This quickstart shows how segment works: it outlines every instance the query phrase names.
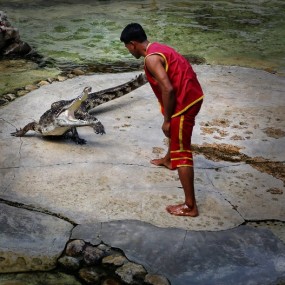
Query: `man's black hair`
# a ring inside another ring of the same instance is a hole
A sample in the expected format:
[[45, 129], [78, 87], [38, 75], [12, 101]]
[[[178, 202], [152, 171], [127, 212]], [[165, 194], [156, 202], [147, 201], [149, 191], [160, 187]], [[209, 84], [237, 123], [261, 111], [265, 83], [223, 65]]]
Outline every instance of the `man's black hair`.
[[141, 25], [137, 23], [130, 23], [132, 24], [128, 24], [124, 29], [121, 34], [120, 40], [126, 44], [127, 44], [132, 41], [136, 41], [141, 43], [147, 40], [147, 37], [145, 32]]

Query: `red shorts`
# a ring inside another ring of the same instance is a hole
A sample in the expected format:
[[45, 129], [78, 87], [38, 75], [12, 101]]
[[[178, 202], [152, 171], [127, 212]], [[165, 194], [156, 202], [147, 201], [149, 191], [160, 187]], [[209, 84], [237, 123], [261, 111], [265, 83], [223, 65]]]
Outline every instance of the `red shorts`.
[[174, 170], [178, 167], [184, 166], [193, 167], [193, 158], [191, 148], [191, 140], [193, 128], [195, 124], [195, 118], [198, 113], [200, 109], [202, 104], [202, 100], [192, 106], [182, 114], [178, 116], [171, 119], [170, 128], [170, 151], [171, 165]]

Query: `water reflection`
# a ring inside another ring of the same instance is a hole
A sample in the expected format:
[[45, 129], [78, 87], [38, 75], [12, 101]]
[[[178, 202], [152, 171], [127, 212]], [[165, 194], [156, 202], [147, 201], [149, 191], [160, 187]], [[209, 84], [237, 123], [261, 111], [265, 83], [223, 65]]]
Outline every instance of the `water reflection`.
[[190, 57], [197, 56], [205, 59], [207, 63], [218, 64], [237, 65], [268, 69], [270, 71], [284, 72], [285, 21], [284, 23], [285, 2], [276, 0], [267, 1], [263, 0], [256, 1], [232, 0], [196, 1], [188, 0], [180, 1], [164, 0], [122, 1], [103, 1], [85, 0], [81, 1], [71, 0], [60, 1], [30, 0], [26, 1], [14, 0], [1, 0], [0, 7], [7, 13], [12, 24], [20, 29], [21, 38], [35, 47], [37, 51], [47, 58], [53, 58], [56, 66], [60, 68], [70, 65], [95, 65], [135, 66], [139, 63], [129, 55], [119, 40], [120, 33], [124, 26], [131, 22], [139, 22], [144, 26], [151, 41], [159, 41], [171, 45], [183, 54]]

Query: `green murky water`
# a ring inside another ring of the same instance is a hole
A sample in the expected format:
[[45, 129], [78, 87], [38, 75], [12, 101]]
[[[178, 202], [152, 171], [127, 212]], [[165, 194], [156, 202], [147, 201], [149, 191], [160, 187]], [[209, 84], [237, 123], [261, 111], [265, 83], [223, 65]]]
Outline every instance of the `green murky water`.
[[285, 75], [285, 22], [284, 18], [285, 6], [285, 1], [271, 0], [232, 0], [196, 1], [188, 0], [180, 1], [164, 0], [122, 1], [68, 0], [62, 1], [28, 0], [24, 1], [16, 0], [0, 0], [0, 9], [6, 12], [12, 25], [19, 28], [21, 39], [29, 43], [40, 53], [45, 57], [54, 59], [55, 67], [61, 69], [68, 66], [85, 65], [103, 65], [109, 67], [105, 70], [113, 72], [123, 70], [127, 67], [138, 62], [129, 55], [123, 44], [119, 40], [120, 34], [125, 25], [131, 22], [138, 22], [143, 25], [151, 41], [158, 41], [166, 43], [174, 47], [184, 55], [204, 58], [207, 63], [214, 64], [237, 65], [265, 69]]

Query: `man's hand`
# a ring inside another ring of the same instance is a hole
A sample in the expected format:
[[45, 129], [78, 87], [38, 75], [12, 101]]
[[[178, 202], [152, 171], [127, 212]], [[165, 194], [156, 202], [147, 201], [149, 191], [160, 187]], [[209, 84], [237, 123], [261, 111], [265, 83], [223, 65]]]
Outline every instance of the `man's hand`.
[[166, 137], [170, 138], [170, 122], [168, 121], [164, 121], [163, 125], [162, 126], [162, 130]]

